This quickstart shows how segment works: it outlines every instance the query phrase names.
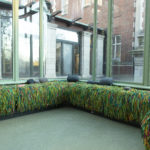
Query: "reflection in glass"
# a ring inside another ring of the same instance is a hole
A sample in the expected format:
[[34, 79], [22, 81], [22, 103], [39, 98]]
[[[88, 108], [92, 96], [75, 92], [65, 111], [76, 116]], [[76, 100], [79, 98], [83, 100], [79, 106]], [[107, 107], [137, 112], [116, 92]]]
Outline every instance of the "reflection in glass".
[[128, 1], [114, 0], [114, 5], [113, 26], [113, 35], [112, 54], [112, 75], [115, 80], [123, 81], [128, 82], [138, 82], [142, 83], [143, 79], [143, 75], [144, 55], [144, 47], [141, 46], [141, 44], [144, 45], [144, 26], [145, 6], [145, 0], [137, 0], [135, 4], [134, 1]]
[[62, 55], [63, 61], [63, 75], [73, 74], [72, 73], [72, 46], [73, 45], [69, 44], [64, 43], [63, 46], [63, 57]]
[[57, 43], [56, 46], [56, 75], [59, 76], [65, 76], [69, 74], [80, 74], [80, 55], [79, 42], [78, 33], [76, 32], [69, 31], [61, 29], [57, 29], [56, 32]]
[[80, 63], [80, 52], [79, 47], [77, 43], [76, 44], [74, 43], [67, 43], [63, 41], [59, 41], [58, 43], [57, 41], [56, 48], [57, 46], [56, 51], [56, 75], [59, 76], [67, 76], [68, 74], [73, 75], [71, 74], [75, 74], [79, 75], [80, 73], [80, 67], [79, 69]]
[[39, 75], [39, 2], [33, 2], [26, 0], [20, 0], [20, 6], [21, 6], [19, 10], [19, 75], [21, 78], [30, 77], [38, 77]]
[[[80, 74], [81, 78], [88, 79], [92, 77], [90, 74], [92, 66], [92, 42], [91, 37], [93, 32], [94, 8], [94, 0], [84, 1], [86, 0], [50, 0], [51, 6], [52, 11], [51, 18], [47, 20], [46, 14], [47, 16], [46, 10], [45, 12], [44, 27], [45, 39], [47, 46], [45, 49], [45, 69], [45, 76], [51, 78], [59, 76], [64, 76], [68, 74]], [[96, 75], [99, 79], [103, 74], [103, 60], [104, 40], [105, 36], [100, 35], [104, 33], [102, 28], [107, 29], [108, 0], [98, 0], [98, 39], [96, 59], [97, 61], [97, 69], [96, 67], [97, 72]], [[73, 30], [75, 32], [69, 32]], [[68, 57], [66, 61], [65, 57]], [[54, 43], [57, 41], [57, 44]]]
[[56, 75], [59, 76], [62, 74], [61, 69], [61, 60], [62, 62], [61, 57], [61, 42], [57, 42], [56, 47]]
[[69, 74], [80, 74], [80, 54], [78, 34], [75, 32], [65, 30], [61, 29], [57, 29], [56, 34], [57, 41], [56, 48], [56, 75], [59, 76], [67, 76]]
[[4, 8], [0, 7], [0, 79], [7, 78], [5, 79], [12, 78], [13, 74], [13, 66], [12, 61], [13, 63], [12, 46], [12, 7], [11, 9], [12, 4], [7, 2], [3, 1], [3, 7]]
[[74, 52], [73, 57], [74, 62], [73, 67], [73, 74], [79, 74], [80, 72], [80, 54], [79, 45], [74, 45], [74, 49], [73, 54]]

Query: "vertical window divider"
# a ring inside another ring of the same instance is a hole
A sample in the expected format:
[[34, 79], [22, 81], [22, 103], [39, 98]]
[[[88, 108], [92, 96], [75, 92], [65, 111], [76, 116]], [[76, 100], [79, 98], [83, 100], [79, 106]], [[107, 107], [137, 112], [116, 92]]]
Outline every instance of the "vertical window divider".
[[44, 65], [43, 61], [44, 53], [44, 44], [43, 46], [44, 42], [43, 27], [43, 9], [44, 3], [43, 5], [44, 1], [42, 0], [39, 1], [40, 3], [39, 2], [40, 6], [39, 23], [39, 27], [40, 25], [39, 30], [40, 28], [39, 33], [40, 37], [39, 44], [39, 58], [40, 72], [40, 76], [41, 78], [44, 77], [44, 66], [42, 65]]
[[93, 52], [92, 56], [93, 54], [92, 58], [93, 56], [92, 65], [92, 78], [94, 82], [96, 79], [96, 56], [97, 42], [97, 9], [98, 1], [96, 0], [94, 0], [94, 20], [93, 35]]
[[109, 0], [108, 3], [108, 23], [107, 38], [107, 43], [106, 58], [106, 75], [107, 77], [111, 77], [112, 75], [112, 30], [113, 16], [113, 0]]
[[18, 22], [19, 14], [19, 0], [15, 1], [17, 0], [13, 0], [13, 7], [12, 5], [13, 13], [13, 79], [14, 81], [18, 81], [19, 79], [19, 53], [18, 46], [19, 42], [18, 39], [19, 41], [18, 36], [18, 31], [19, 29], [18, 26], [19, 28], [18, 24], [19, 20]]
[[143, 84], [146, 86], [150, 85], [150, 0], [146, 0], [146, 5], [145, 3], [146, 8], [145, 13], [145, 32], [144, 36], [145, 34], [144, 41], [144, 62], [143, 77]]

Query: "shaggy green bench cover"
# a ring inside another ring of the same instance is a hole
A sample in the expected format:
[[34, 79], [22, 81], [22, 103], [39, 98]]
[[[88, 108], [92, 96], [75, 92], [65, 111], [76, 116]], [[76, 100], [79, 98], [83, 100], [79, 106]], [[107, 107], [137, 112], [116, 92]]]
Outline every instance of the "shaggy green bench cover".
[[39, 84], [26, 85], [22, 87], [15, 86], [9, 87], [1, 87], [0, 94], [0, 116], [5, 116], [11, 114], [15, 112], [25, 112], [44, 109], [57, 106], [63, 104], [70, 104], [70, 105], [101, 114], [112, 119], [120, 120], [129, 123], [134, 123], [142, 126], [142, 135], [144, 139], [144, 143], [147, 149], [150, 149], [150, 113], [148, 113], [150, 109], [150, 91], [145, 91], [132, 89], [127, 91], [120, 87], [110, 86], [104, 86], [94, 85], [78, 82], [80, 83], [72, 83], [56, 81], [55, 82], [51, 82]]
[[15, 102], [17, 98], [17, 95], [15, 86], [8, 87], [6, 86], [2, 86], [4, 87], [0, 87], [0, 116], [4, 116], [14, 114], [15, 110]]
[[50, 107], [56, 107], [58, 105], [63, 103], [62, 98], [63, 94], [64, 96], [65, 85], [51, 83], [49, 84], [41, 84], [29, 85], [22, 87], [20, 87], [16, 89], [18, 94], [17, 105], [17, 112], [26, 112], [30, 111], [39, 110]]
[[150, 148], [150, 110], [145, 116], [142, 122], [142, 126], [141, 124], [142, 130], [142, 136], [144, 140], [144, 144], [146, 148], [146, 150], [149, 150]]
[[132, 123], [141, 124], [142, 119], [143, 119], [146, 114], [150, 109], [149, 101], [150, 99], [150, 92], [146, 91], [132, 89], [128, 91], [124, 90], [123, 88], [110, 86], [89, 85], [85, 83], [78, 84], [76, 83], [70, 83], [69, 85], [68, 94], [69, 92], [68, 100], [73, 106], [77, 106], [85, 109], [94, 111], [98, 113], [101, 113], [110, 118]]

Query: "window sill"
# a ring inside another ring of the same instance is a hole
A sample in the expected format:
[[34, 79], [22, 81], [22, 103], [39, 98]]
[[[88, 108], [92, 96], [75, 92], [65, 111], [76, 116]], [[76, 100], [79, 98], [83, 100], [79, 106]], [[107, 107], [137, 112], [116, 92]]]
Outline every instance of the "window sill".
[[146, 90], [150, 90], [150, 86], [146, 86], [138, 84], [134, 83], [136, 84], [126, 83], [113, 83], [113, 85], [123, 87], [129, 87], [137, 89]]
[[[112, 84], [115, 86], [125, 87], [129, 87], [137, 89], [146, 90], [150, 90], [150, 86], [143, 86], [145, 85], [134, 83], [136, 84], [132, 83], [134, 84], [130, 83], [120, 83], [122, 82], [118, 83], [116, 82]], [[19, 84], [23, 84], [28, 80], [26, 79], [22, 80], [15, 81], [11, 80], [0, 80], [0, 85], [8, 85]], [[60, 77], [48, 79], [48, 81], [55, 81], [53, 80], [64, 81], [65, 80], [66, 82], [67, 76], [62, 76]], [[87, 82], [88, 80], [81, 79], [80, 81], [83, 82]]]
[[0, 80], [0, 85], [8, 85], [19, 84], [23, 84], [27, 81], [25, 80], [13, 81], [14, 80]]

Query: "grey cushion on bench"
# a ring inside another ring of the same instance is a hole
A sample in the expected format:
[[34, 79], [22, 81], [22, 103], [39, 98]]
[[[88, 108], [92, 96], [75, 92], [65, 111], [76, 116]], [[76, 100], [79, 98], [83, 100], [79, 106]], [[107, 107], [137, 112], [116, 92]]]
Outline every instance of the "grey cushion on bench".
[[100, 86], [101, 85], [113, 85], [113, 81], [112, 78], [107, 77], [105, 77], [103, 78], [99, 81]]
[[26, 84], [33, 84], [37, 82], [32, 79], [28, 79], [30, 80], [27, 80]]
[[40, 77], [39, 82], [42, 83], [48, 82], [48, 79], [46, 78], [41, 78]]
[[68, 75], [67, 80], [69, 82], [78, 82], [79, 80], [79, 76], [77, 75]]

